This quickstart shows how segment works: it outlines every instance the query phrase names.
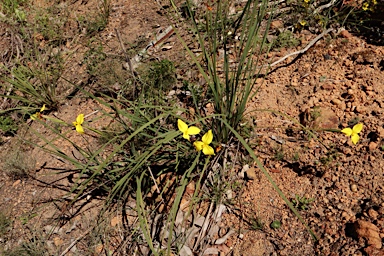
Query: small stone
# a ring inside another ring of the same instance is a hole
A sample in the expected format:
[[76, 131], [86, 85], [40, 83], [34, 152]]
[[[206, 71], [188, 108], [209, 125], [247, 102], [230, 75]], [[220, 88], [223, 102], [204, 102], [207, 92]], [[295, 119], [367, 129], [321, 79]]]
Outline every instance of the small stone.
[[373, 224], [367, 221], [359, 220], [353, 224], [353, 228], [358, 237], [362, 237], [366, 239], [368, 244], [373, 246], [378, 249], [381, 249], [382, 245], [381, 240], [379, 234], [379, 228]]
[[357, 185], [356, 184], [352, 184], [350, 187], [351, 191], [353, 192], [357, 192], [358, 188], [357, 190]]
[[373, 209], [369, 209], [368, 211], [368, 215], [373, 219], [376, 220], [379, 215], [378, 212]]
[[120, 222], [120, 218], [117, 216], [116, 216], [112, 218], [111, 221], [111, 226], [113, 227], [117, 226]]
[[15, 187], [21, 183], [21, 180], [16, 180], [12, 185], [12, 187]]
[[332, 99], [331, 101], [333, 104], [338, 106], [339, 105], [343, 102], [342, 101], [338, 99]]
[[384, 128], [380, 127], [377, 129], [378, 135], [379, 133], [380, 138], [384, 138]]
[[351, 155], [352, 153], [352, 149], [350, 147], [347, 147], [343, 148], [342, 152], [346, 155]]
[[346, 30], [342, 30], [340, 33], [341, 36], [345, 38], [351, 38], [352, 36], [352, 34]]
[[360, 113], [364, 113], [366, 110], [367, 109], [363, 106], [359, 105], [360, 106], [357, 106], [355, 110], [356, 110], [356, 112]]
[[334, 85], [332, 84], [327, 83], [327, 84], [320, 85], [322, 86], [320, 87], [324, 90], [333, 90], [334, 89]]
[[53, 240], [54, 243], [56, 247], [58, 247], [62, 245], [64, 243], [62, 239], [58, 237], [54, 237]]
[[250, 180], [255, 180], [257, 178], [255, 168], [251, 168], [249, 169], [244, 173], [246, 174], [245, 177]]
[[101, 255], [103, 251], [104, 247], [104, 245], [102, 244], [98, 244], [97, 246], [96, 244], [95, 251], [96, 255]]
[[270, 25], [270, 28], [273, 29], [282, 28], [284, 27], [284, 23], [280, 20], [274, 20], [276, 21], [272, 21]]
[[378, 144], [377, 143], [372, 141], [373, 142], [370, 142], [368, 146], [369, 150], [369, 151], [373, 151], [377, 148]]

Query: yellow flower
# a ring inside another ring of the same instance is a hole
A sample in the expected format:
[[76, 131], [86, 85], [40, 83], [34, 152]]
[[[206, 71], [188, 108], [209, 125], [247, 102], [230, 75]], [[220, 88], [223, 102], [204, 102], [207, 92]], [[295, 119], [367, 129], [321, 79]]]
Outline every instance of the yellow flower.
[[183, 138], [190, 140], [190, 135], [195, 135], [200, 133], [200, 129], [198, 127], [194, 126], [188, 127], [188, 125], [184, 122], [182, 120], [178, 119], [178, 128], [183, 134]]
[[43, 119], [42, 115], [40, 114], [46, 109], [45, 104], [44, 104], [40, 110], [41, 111], [34, 113], [36, 114], [34, 114], [29, 117], [33, 120], [39, 119]]
[[73, 124], [75, 127], [77, 132], [80, 133], [84, 133], [84, 131], [82, 125], [84, 121], [84, 114], [79, 114], [77, 117], [75, 122], [73, 122]]
[[362, 8], [364, 11], [367, 11], [369, 7], [369, 3], [368, 2], [364, 2], [366, 3], [363, 3]]
[[304, 26], [308, 23], [304, 20], [303, 20], [299, 21], [299, 22], [301, 26]]
[[308, 4], [310, 1], [311, 0], [304, 0], [304, 2]]
[[348, 136], [351, 136], [351, 141], [352, 139], [353, 144], [357, 144], [358, 140], [359, 142], [359, 137], [358, 133], [360, 133], [361, 132], [363, 128], [363, 124], [359, 123], [359, 124], [354, 125], [352, 129], [350, 128], [344, 128], [344, 129], [340, 131]]
[[195, 149], [199, 151], [202, 150], [205, 155], [214, 155], [214, 149], [210, 146], [208, 145], [212, 142], [213, 138], [213, 135], [211, 130], [210, 130], [202, 137], [202, 141], [198, 141], [194, 142]]

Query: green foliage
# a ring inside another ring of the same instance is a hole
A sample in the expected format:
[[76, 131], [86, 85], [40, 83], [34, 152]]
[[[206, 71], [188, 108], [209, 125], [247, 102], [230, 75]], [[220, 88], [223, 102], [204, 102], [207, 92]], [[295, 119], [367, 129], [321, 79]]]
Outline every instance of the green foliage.
[[34, 158], [34, 157], [27, 153], [20, 150], [15, 147], [10, 149], [3, 163], [3, 168], [8, 176], [9, 176], [15, 180], [28, 178], [31, 174], [35, 167], [36, 162]]
[[[202, 50], [203, 64], [202, 66], [195, 56], [184, 42], [186, 48], [200, 72], [209, 85], [209, 90], [207, 94], [212, 98], [215, 112], [223, 117], [233, 128], [238, 129], [241, 121], [243, 118], [248, 99], [254, 95], [254, 88], [255, 82], [261, 71], [258, 66], [259, 58], [264, 48], [269, 28], [270, 20], [273, 15], [269, 15], [269, 19], [265, 18], [269, 1], [248, 1], [240, 14], [236, 17], [230, 15], [231, 2], [221, 1], [217, 2], [211, 7], [212, 11], [197, 12], [189, 1], [187, 1], [187, 9], [199, 41], [199, 45]], [[229, 131], [225, 125], [216, 118], [210, 125], [214, 131], [215, 137], [219, 143], [227, 143], [231, 137]], [[227, 48], [231, 45], [236, 45], [233, 50], [234, 56], [228, 55]], [[240, 42], [234, 44], [233, 35], [239, 35]], [[218, 56], [217, 52], [223, 52], [222, 57]], [[266, 24], [262, 31], [261, 24]], [[237, 63], [234, 67], [231, 63]], [[273, 11], [273, 7], [268, 11]], [[201, 107], [196, 106], [197, 110]]]
[[44, 103], [52, 109], [56, 108], [58, 104], [58, 100], [56, 97], [56, 82], [60, 75], [59, 70], [50, 67], [50, 70], [44, 70], [40, 73], [38, 70], [30, 68], [26, 66], [20, 65], [20, 66], [13, 68], [9, 72], [10, 74], [1, 78], [4, 83], [0, 84], [7, 91], [9, 90], [9, 86], [13, 86], [12, 94], [8, 95], [1, 95], [1, 96], [19, 101], [27, 105], [33, 105], [37, 108], [40, 108]]
[[295, 199], [292, 199], [292, 203], [296, 209], [301, 210], [306, 210], [310, 208], [310, 204], [314, 201], [314, 198], [308, 198], [304, 196], [302, 197], [298, 196], [300, 195], [295, 195]]
[[331, 149], [330, 148], [324, 156], [320, 158], [320, 163], [327, 166], [328, 165], [331, 163], [336, 160], [339, 155], [338, 149], [332, 148]]
[[265, 224], [259, 216], [255, 216], [257, 217], [252, 217], [250, 220], [251, 228], [254, 230], [262, 230], [264, 228]]
[[25, 21], [26, 16], [25, 12], [21, 8], [23, 4], [27, 3], [27, 0], [2, 0], [2, 2], [0, 4], [0, 11], [4, 13], [4, 14], [11, 15], [15, 17], [17, 21], [21, 22]]
[[18, 129], [18, 127], [14, 120], [11, 117], [7, 116], [0, 116], [0, 129], [5, 135], [9, 135], [15, 133]]
[[0, 212], [0, 237], [4, 239], [4, 235], [8, 232], [11, 225], [12, 225], [12, 221], [4, 212]]
[[165, 93], [169, 92], [172, 88], [176, 81], [176, 77], [174, 64], [168, 60], [162, 60], [158, 62], [151, 62], [142, 68], [141, 77], [142, 86], [141, 93], [144, 97], [144, 98], [148, 98], [152, 97], [157, 98], [161, 98], [165, 96]]
[[278, 48], [276, 49], [285, 48], [290, 48], [298, 46], [300, 44], [300, 40], [296, 38], [294, 34], [291, 31], [287, 30], [282, 32], [278, 35], [278, 36], [272, 43], [272, 48]]
[[279, 229], [281, 226], [281, 222], [278, 220], [274, 220], [270, 225], [271, 228], [275, 229]]
[[29, 242], [25, 242], [18, 246], [10, 250], [6, 251], [4, 255], [11, 256], [48, 256], [49, 254], [47, 250], [46, 250], [41, 242], [37, 241], [35, 241], [35, 237], [33, 240]]
[[110, 0], [102, 0], [98, 9], [98, 12], [93, 14], [94, 15], [81, 16], [78, 18], [78, 22], [81, 28], [85, 28], [88, 36], [93, 36], [97, 33], [105, 29], [108, 23], [108, 21], [110, 13]]
[[285, 155], [284, 150], [282, 146], [279, 146], [275, 148], [274, 151], [275, 152], [274, 156], [274, 160], [279, 161], [285, 160], [284, 159]]

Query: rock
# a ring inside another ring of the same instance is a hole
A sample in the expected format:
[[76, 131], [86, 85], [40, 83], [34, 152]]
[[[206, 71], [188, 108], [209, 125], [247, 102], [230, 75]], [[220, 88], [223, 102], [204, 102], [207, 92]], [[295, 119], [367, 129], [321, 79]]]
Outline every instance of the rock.
[[351, 38], [352, 36], [353, 35], [346, 30], [342, 30], [340, 33], [341, 36], [345, 38]]
[[367, 109], [363, 106], [360, 105], [356, 107], [355, 111], [358, 113], [364, 113], [366, 110]]
[[255, 180], [257, 178], [255, 168], [251, 167], [253, 168], [248, 169], [245, 173], [245, 177], [250, 180]]
[[375, 220], [376, 220], [379, 215], [378, 212], [373, 209], [369, 209], [368, 212], [369, 217], [370, 217]]
[[20, 178], [19, 180], [16, 180], [12, 185], [12, 187], [15, 187], [21, 183], [21, 182]]
[[377, 143], [372, 141], [373, 142], [370, 142], [368, 146], [369, 150], [369, 151], [373, 151], [377, 148], [378, 144]]
[[352, 184], [350, 187], [351, 191], [353, 192], [357, 192], [357, 185], [356, 184]]
[[270, 25], [270, 28], [273, 29], [283, 28], [284, 26], [283, 22], [280, 20], [274, 20], [276, 21], [272, 21]]
[[121, 218], [118, 216], [116, 216], [111, 219], [111, 223], [110, 223], [112, 227], [114, 227], [118, 225], [119, 224], [121, 224]]
[[384, 138], [384, 128], [380, 127], [378, 127], [377, 131], [380, 137], [380, 138]]
[[331, 109], [327, 108], [319, 108], [320, 115], [314, 122], [314, 127], [317, 128], [326, 129], [337, 128], [339, 123], [339, 119], [337, 115]]
[[336, 98], [337, 99], [332, 99], [331, 101], [333, 104], [338, 106], [339, 105], [343, 102], [342, 101]]
[[367, 221], [359, 220], [353, 224], [353, 228], [358, 237], [364, 238], [367, 240], [367, 244], [372, 246], [377, 249], [381, 249], [382, 245], [381, 240], [379, 234], [379, 228], [377, 227], [373, 224]]
[[364, 248], [364, 251], [367, 255], [372, 256], [384, 256], [384, 251], [382, 249], [378, 249], [373, 246], [369, 246], [366, 248]]
[[[333, 84], [329, 83], [328, 83], [321, 85], [321, 88], [324, 90], [333, 90], [335, 88]], [[337, 105], [339, 105], [338, 103]]]
[[56, 247], [60, 247], [64, 242], [61, 238], [57, 237], [55, 237], [54, 236], [53, 241]]

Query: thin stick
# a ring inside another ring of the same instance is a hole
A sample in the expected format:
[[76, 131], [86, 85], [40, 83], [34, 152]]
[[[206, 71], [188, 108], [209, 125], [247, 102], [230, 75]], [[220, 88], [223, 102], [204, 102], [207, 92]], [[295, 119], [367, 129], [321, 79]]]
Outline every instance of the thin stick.
[[133, 95], [137, 94], [136, 93], [136, 76], [132, 64], [131, 60], [127, 54], [126, 50], [123, 43], [122, 38], [121, 38], [119, 30], [116, 28], [115, 27], [115, 31], [119, 41], [121, 49], [122, 49], [123, 53], [129, 68], [132, 76], [133, 78]]
[[304, 48], [300, 50], [289, 54], [285, 56], [277, 61], [276, 61], [269, 65], [270, 67], [274, 66], [283, 61], [289, 57], [290, 57], [294, 55], [302, 54], [304, 53], [311, 47], [320, 39], [330, 32], [333, 31], [333, 28], [330, 28], [328, 29], [316, 37]]
[[90, 228], [83, 234], [72, 242], [60, 255], [61, 256], [63, 256], [69, 252], [72, 248], [74, 246], [93, 229], [93, 227]]
[[149, 166], [148, 165], [148, 169], [151, 175], [151, 179], [152, 178], [155, 185], [157, 191], [159, 195], [160, 196], [161, 196], [162, 203], [163, 203], [165, 208], [165, 205], [166, 207], [165, 202], [162, 196], [161, 195], [161, 192], [157, 184], [154, 176]]
[[314, 10], [313, 14], [316, 14], [320, 12], [324, 9], [334, 5], [337, 0], [332, 0], [330, 3], [320, 6]]

